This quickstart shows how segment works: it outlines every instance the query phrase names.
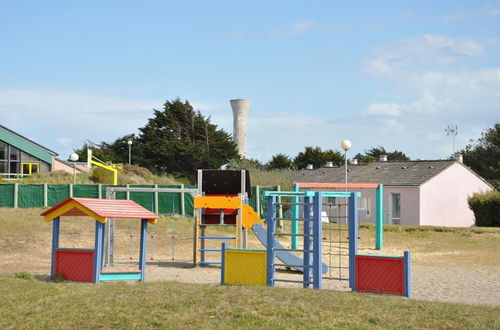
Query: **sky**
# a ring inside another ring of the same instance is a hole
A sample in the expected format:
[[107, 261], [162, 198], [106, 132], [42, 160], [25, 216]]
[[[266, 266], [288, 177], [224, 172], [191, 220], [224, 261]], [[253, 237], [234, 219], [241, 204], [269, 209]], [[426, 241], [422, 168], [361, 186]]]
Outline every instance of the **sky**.
[[61, 159], [67, 159], [75, 148], [80, 148], [86, 141], [107, 142], [138, 131], [168, 99], [187, 100], [213, 123], [232, 134], [232, 113], [229, 100], [239, 98], [252, 100], [248, 116], [248, 157], [266, 162], [279, 152], [294, 157], [307, 146], [340, 150], [340, 140], [348, 139], [353, 143], [348, 158], [377, 146], [405, 152], [411, 159], [446, 159], [453, 153], [453, 138], [445, 133], [447, 126], [458, 127], [455, 150], [461, 149], [500, 119], [500, 1], [289, 1], [19, 1], [0, 2], [0, 124], [58, 153]]

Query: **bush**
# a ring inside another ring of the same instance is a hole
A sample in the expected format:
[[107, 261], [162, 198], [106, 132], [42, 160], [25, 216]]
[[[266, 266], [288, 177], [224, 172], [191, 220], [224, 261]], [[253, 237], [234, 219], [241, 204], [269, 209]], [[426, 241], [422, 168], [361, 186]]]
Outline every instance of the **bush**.
[[477, 193], [470, 197], [468, 199], [469, 208], [474, 212], [475, 218], [475, 222], [476, 226], [481, 227], [500, 227], [500, 191], [494, 190], [489, 192], [483, 193]]
[[28, 280], [32, 280], [33, 278], [31, 274], [27, 272], [17, 272], [13, 275], [17, 278], [20, 279]]

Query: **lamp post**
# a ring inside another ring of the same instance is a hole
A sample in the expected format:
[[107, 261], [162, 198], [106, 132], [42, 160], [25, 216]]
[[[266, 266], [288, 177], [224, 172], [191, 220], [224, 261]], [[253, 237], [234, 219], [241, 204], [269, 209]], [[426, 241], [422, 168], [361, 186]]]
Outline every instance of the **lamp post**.
[[[347, 152], [351, 147], [351, 142], [348, 140], [342, 140], [340, 145], [343, 150], [344, 150], [345, 166], [345, 190], [347, 193], [347, 173], [348, 169], [347, 160]], [[348, 211], [349, 213], [347, 206], [346, 207], [346, 212], [345, 216], [346, 224], [348, 223]]]
[[127, 141], [129, 154], [129, 158], [128, 162], [130, 166], [131, 164], [131, 147], [133, 143], [132, 140], [129, 140]]
[[76, 184], [76, 162], [77, 162], [79, 158], [78, 154], [74, 153], [73, 152], [70, 156], [70, 159], [73, 163], [73, 184]]

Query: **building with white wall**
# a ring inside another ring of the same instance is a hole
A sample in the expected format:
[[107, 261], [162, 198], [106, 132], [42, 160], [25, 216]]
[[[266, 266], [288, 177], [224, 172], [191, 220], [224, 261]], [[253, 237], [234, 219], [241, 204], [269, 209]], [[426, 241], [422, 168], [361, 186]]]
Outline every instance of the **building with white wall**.
[[[467, 198], [475, 193], [490, 191], [494, 188], [485, 180], [459, 161], [451, 160], [435, 160], [431, 161], [421, 161], [373, 162], [368, 164], [348, 165], [347, 177], [349, 183], [374, 183], [383, 184], [384, 190], [384, 222], [389, 224], [422, 225], [469, 227], [474, 225], [474, 214], [468, 207]], [[345, 182], [345, 166], [327, 167], [314, 170], [305, 170], [294, 172], [293, 182], [340, 183]], [[362, 195], [360, 202], [360, 222], [375, 222], [375, 189], [349, 189], [349, 191], [359, 191]]]

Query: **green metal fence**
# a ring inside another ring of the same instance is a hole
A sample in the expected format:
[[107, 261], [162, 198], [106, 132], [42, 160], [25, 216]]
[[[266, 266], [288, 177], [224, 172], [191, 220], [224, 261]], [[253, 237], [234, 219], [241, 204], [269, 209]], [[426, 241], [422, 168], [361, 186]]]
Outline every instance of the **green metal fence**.
[[[101, 198], [106, 198], [106, 188], [112, 186], [100, 184], [99, 185], [47, 184], [14, 184], [0, 184], [0, 207], [15, 208], [34, 208], [51, 207], [70, 197]], [[159, 214], [181, 214], [184, 209], [184, 216], [193, 216], [194, 202], [192, 195], [188, 193], [184, 193], [184, 198], [181, 198], [181, 193], [158, 193], [158, 210], [155, 210], [155, 194], [152, 192], [116, 192], [115, 199], [130, 199], [135, 201], [144, 207], [152, 211], [158, 211]], [[250, 204], [263, 219], [265, 217], [267, 200], [264, 197], [264, 192], [271, 190], [279, 190], [279, 187], [268, 187], [254, 186], [252, 189]], [[195, 189], [197, 186], [192, 186], [142, 185], [129, 185], [119, 187], [142, 188], [182, 188]]]

